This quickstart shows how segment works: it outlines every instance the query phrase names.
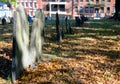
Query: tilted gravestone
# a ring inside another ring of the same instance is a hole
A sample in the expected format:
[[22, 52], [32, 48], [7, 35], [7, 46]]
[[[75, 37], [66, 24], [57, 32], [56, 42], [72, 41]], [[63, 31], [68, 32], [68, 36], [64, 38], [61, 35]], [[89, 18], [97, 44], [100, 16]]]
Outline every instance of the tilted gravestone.
[[40, 61], [40, 59], [42, 52], [43, 33], [44, 23], [44, 15], [41, 10], [37, 10], [36, 15], [35, 13], [35, 17], [33, 21], [32, 27], [32, 31], [30, 33], [29, 30], [29, 24], [27, 19], [27, 15], [24, 8], [22, 6], [18, 6], [20, 7], [17, 7], [15, 12], [14, 15], [14, 19], [13, 36], [13, 49], [12, 66], [12, 81], [14, 82], [21, 74], [23, 70], [30, 66], [31, 66]]

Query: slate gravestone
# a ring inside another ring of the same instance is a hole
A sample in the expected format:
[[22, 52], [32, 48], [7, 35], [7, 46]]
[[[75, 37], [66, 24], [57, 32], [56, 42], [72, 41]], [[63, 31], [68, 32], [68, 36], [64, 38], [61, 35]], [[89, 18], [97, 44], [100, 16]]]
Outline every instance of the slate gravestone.
[[[13, 48], [12, 65], [12, 80], [13, 82], [20, 76], [24, 69], [25, 69], [30, 66], [32, 66], [38, 62], [39, 62], [40, 58], [40, 57], [42, 54], [42, 33], [44, 26], [44, 22], [43, 17], [44, 19], [44, 13], [43, 15], [42, 11], [38, 10], [37, 11], [35, 15], [35, 19], [34, 19], [32, 27], [32, 31], [30, 33], [29, 30], [29, 26], [28, 22], [27, 15], [24, 8], [22, 6], [18, 6], [20, 7], [17, 7], [15, 12], [14, 15], [14, 19], [13, 36]], [[29, 37], [30, 36], [32, 37]]]
[[4, 18], [2, 18], [2, 25], [6, 25], [6, 19]]
[[72, 34], [71, 23], [70, 25], [70, 20], [67, 16], [65, 19], [66, 29], [66, 33], [71, 34]]
[[13, 24], [14, 22], [13, 16], [11, 19], [10, 17], [10, 23]]
[[37, 10], [35, 16], [34, 21], [33, 19], [32, 29], [30, 43], [30, 52], [32, 56], [36, 56], [33, 58], [33, 62], [34, 62], [38, 63], [40, 60], [42, 52], [42, 46], [44, 39], [44, 27], [45, 25], [44, 24], [45, 20], [44, 15], [41, 9], [39, 10]]
[[80, 18], [79, 17], [75, 17], [75, 20], [76, 24], [75, 22], [76, 26], [80, 26]]
[[56, 36], [58, 41], [60, 41], [60, 32], [59, 23], [60, 25], [59, 20], [59, 16], [57, 12], [56, 14], [56, 31], [57, 35]]
[[[60, 24], [59, 15], [60, 14], [56, 13], [56, 21], [55, 19], [56, 25], [56, 30], [57, 36], [56, 34], [57, 41], [61, 42], [60, 41], [64, 38], [64, 32], [62, 24]], [[60, 26], [61, 26], [61, 27], [60, 28]]]
[[69, 18], [65, 17], [65, 21], [66, 29], [66, 33], [70, 32], [68, 30], [68, 19]]
[[13, 35], [13, 51], [12, 66], [12, 78], [13, 82], [17, 77], [18, 79], [18, 77], [22, 72], [25, 68], [27, 68], [30, 63], [31, 65], [31, 58], [30, 60], [28, 49], [29, 51], [28, 47], [29, 49], [29, 27], [27, 19], [27, 16], [23, 7], [20, 7], [16, 8], [16, 10], [14, 14], [14, 20]]

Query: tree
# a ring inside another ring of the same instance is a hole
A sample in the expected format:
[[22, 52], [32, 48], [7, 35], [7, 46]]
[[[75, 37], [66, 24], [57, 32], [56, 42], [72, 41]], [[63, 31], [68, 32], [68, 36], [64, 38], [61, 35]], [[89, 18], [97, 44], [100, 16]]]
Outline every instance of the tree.
[[120, 1], [119, 0], [115, 0], [115, 12], [114, 17], [116, 20], [120, 20]]
[[16, 7], [17, 5], [16, 0], [0, 0], [3, 2], [7, 2]]

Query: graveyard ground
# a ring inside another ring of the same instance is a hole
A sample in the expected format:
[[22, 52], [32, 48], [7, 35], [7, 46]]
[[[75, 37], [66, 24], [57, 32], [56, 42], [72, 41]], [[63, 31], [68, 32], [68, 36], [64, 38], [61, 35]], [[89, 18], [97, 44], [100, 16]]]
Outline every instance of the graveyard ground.
[[[89, 21], [84, 24], [83, 26], [79, 27], [74, 27], [74, 25], [72, 25], [73, 27], [72, 28], [74, 32], [73, 34], [65, 34], [65, 38], [59, 43], [60, 42], [55, 41], [55, 26], [53, 25], [47, 24], [45, 30], [45, 38], [43, 48], [43, 57], [41, 62], [32, 70], [31, 71], [28, 67], [23, 73], [21, 77], [15, 82], [18, 83], [24, 84], [29, 83], [50, 84], [120, 84], [120, 22], [116, 22], [112, 20], [95, 20], [97, 21], [92, 20], [94, 21]], [[0, 83], [6, 83], [4, 82], [10, 83], [10, 75], [12, 48], [12, 26], [13, 25], [9, 24], [5, 26], [0, 25]]]

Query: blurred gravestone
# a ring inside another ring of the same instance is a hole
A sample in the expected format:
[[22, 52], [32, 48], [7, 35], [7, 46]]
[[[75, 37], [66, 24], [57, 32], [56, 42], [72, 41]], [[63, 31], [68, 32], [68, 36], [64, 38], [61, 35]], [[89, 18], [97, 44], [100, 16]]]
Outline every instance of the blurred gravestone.
[[60, 42], [64, 37], [63, 27], [60, 27], [59, 15], [60, 14], [56, 13], [56, 31], [57, 35], [56, 36], [58, 41]]
[[59, 16], [57, 12], [56, 14], [56, 27], [57, 39], [59, 42], [61, 40], [60, 36], [60, 32], [59, 23], [60, 25], [59, 20]]
[[13, 24], [14, 22], [13, 16], [11, 19], [10, 17], [10, 23]]
[[68, 30], [68, 19], [69, 18], [65, 17], [65, 21], [66, 29], [66, 33], [70, 32]]
[[81, 17], [81, 24], [84, 24], [85, 21], [87, 21], [87, 17], [86, 17], [83, 15], [81, 15], [80, 19]]
[[6, 19], [4, 18], [2, 18], [2, 25], [6, 25]]
[[71, 23], [70, 25], [70, 20], [67, 16], [65, 19], [66, 29], [66, 33], [71, 34], [72, 34]]
[[79, 17], [75, 17], [75, 20], [76, 24], [75, 22], [76, 26], [80, 26], [80, 18]]
[[[15, 12], [14, 15], [14, 19], [13, 36], [13, 48], [12, 65], [12, 81], [14, 82], [21, 74], [23, 70], [30, 66], [33, 66], [35, 63], [40, 61], [40, 57], [42, 53], [42, 33], [44, 25], [44, 19], [43, 21], [44, 16], [41, 10], [37, 10], [34, 21], [33, 22], [32, 30], [33, 31], [29, 32], [29, 26], [27, 18], [27, 15], [24, 8], [22, 6], [18, 6], [20, 7], [17, 7]], [[29, 37], [30, 36], [32, 37]]]
[[40, 10], [36, 11], [35, 17], [33, 21], [32, 28], [31, 36], [30, 43], [30, 52], [32, 56], [36, 56], [32, 58], [35, 59], [33, 61], [37, 63], [38, 62], [39, 62], [41, 57], [42, 51], [42, 46], [43, 42], [44, 38], [43, 40], [44, 36], [44, 24], [45, 20], [44, 15], [42, 11], [43, 10]]

